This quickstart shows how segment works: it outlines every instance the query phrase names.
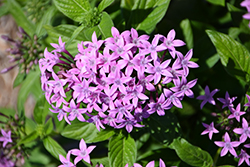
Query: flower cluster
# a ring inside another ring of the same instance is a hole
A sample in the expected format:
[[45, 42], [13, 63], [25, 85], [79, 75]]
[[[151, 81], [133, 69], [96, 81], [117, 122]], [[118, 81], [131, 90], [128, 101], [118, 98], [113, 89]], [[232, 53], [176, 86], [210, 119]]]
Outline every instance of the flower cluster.
[[[250, 1], [248, 0], [244, 0], [243, 3], [242, 1], [240, 5], [243, 7], [247, 7], [246, 8], [248, 12], [248, 13], [243, 15], [243, 18], [249, 20], [250, 20]], [[250, 24], [249, 22], [249, 26], [250, 28]]]
[[[12, 116], [8, 116], [0, 112], [0, 117], [1, 121], [0, 122], [2, 127], [0, 127], [0, 167], [10, 167], [23, 166], [25, 162], [25, 161], [24, 157], [26, 156], [25, 150], [27, 149], [22, 145], [23, 146], [17, 146], [17, 144], [20, 140], [20, 128], [23, 128], [23, 123], [21, 126], [21, 122], [16, 115], [14, 119]], [[8, 119], [3, 119], [4, 117]]]
[[[247, 148], [250, 148], [249, 140], [250, 136], [250, 130], [249, 123], [250, 119], [248, 110], [244, 111], [241, 111], [241, 106], [240, 102], [235, 108], [233, 103], [236, 97], [230, 98], [229, 94], [227, 91], [224, 98], [218, 98], [216, 99], [222, 103], [222, 108], [218, 108], [223, 112], [218, 114], [213, 114], [219, 118], [218, 124], [214, 126], [219, 126], [225, 133], [224, 137], [224, 141], [216, 141], [214, 142], [217, 146], [222, 148], [220, 155], [225, 156], [229, 151], [234, 157], [239, 158], [238, 167], [245, 161], [248, 166], [250, 166], [249, 158], [250, 157], [247, 152]], [[216, 103], [213, 97], [214, 94], [220, 90], [216, 89], [211, 92], [206, 85], [205, 91], [205, 95], [202, 95], [196, 98], [204, 101], [200, 104], [202, 109], [204, 105], [207, 101], [208, 102], [219, 107]], [[203, 123], [203, 125], [206, 129], [200, 135], [209, 134], [209, 139], [211, 140], [214, 133], [219, 133], [219, 131], [214, 127], [213, 121], [210, 125]], [[244, 105], [246, 107], [250, 107], [250, 96], [246, 95], [249, 102]]]
[[30, 70], [34, 70], [34, 65], [38, 64], [38, 60], [42, 57], [42, 48], [36, 35], [32, 38], [20, 27], [19, 28], [19, 32], [17, 32], [19, 39], [13, 40], [15, 39], [12, 39], [6, 35], [2, 35], [1, 37], [5, 40], [11, 44], [11, 48], [8, 48], [6, 51], [10, 53], [9, 58], [10, 58], [9, 62], [11, 63], [15, 63], [15, 64], [11, 66], [0, 71], [0, 73], [5, 73], [17, 66], [19, 66], [21, 74], [22, 73], [29, 73]]
[[193, 97], [193, 93], [191, 89], [196, 83], [197, 79], [188, 82], [187, 77], [189, 73], [189, 68], [196, 68], [199, 66], [190, 60], [193, 53], [191, 49], [185, 56], [174, 48], [185, 45], [183, 41], [175, 39], [175, 31], [171, 30], [166, 37], [159, 34], [155, 35], [151, 43], [148, 40], [150, 36], [144, 35], [139, 36], [135, 29], [128, 30], [121, 33], [113, 27], [111, 31], [113, 36], [104, 40], [98, 40], [95, 31], [92, 36], [92, 42], [88, 41], [82, 41], [78, 46], [78, 55], [72, 56], [65, 48], [65, 44], [59, 37], [59, 44], [51, 44], [55, 49], [50, 52], [46, 48], [44, 52], [44, 58], [39, 60], [39, 64], [41, 72], [41, 77], [42, 89], [45, 93], [46, 99], [52, 106], [51, 112], [57, 113], [60, 121], [64, 118], [69, 125], [76, 118], [80, 121], [94, 123], [99, 131], [105, 124], [117, 128], [121, 128], [125, 127], [128, 132], [132, 131], [133, 127], [142, 127], [143, 125], [139, 124], [143, 119], [156, 112], [160, 115], [164, 115], [166, 110], [174, 106], [182, 108], [181, 100], [186, 96]]

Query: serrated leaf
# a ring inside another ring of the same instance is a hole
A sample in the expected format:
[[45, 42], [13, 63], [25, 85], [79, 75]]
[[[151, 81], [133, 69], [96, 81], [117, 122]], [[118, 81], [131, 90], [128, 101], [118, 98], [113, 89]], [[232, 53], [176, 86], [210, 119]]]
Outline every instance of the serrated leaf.
[[15, 79], [13, 86], [13, 88], [17, 87], [19, 85], [25, 80], [26, 76], [26, 74], [25, 73], [21, 73], [19, 72]]
[[149, 119], [144, 121], [144, 122], [146, 125], [146, 126], [154, 138], [161, 143], [167, 145], [173, 142], [174, 139], [179, 137], [180, 135], [180, 126], [175, 115], [170, 112], [171, 111], [166, 111], [164, 116], [158, 116], [156, 113], [150, 116]]
[[209, 2], [214, 5], [219, 5], [224, 7], [225, 5], [225, 0], [207, 0], [205, 1]]
[[161, 0], [157, 1], [153, 0], [147, 0], [143, 1], [139, 0], [122, 0], [121, 3], [122, 13], [125, 19], [126, 28], [129, 29], [133, 27], [137, 30], [145, 31], [146, 33], [150, 34], [155, 28], [157, 24], [164, 16], [168, 8], [170, 1], [171, 0]]
[[98, 6], [98, 11], [101, 12], [106, 8], [111, 5], [114, 1], [115, 0], [102, 0]]
[[59, 143], [55, 141], [55, 140], [48, 136], [48, 137], [43, 140], [43, 144], [47, 151], [53, 156], [57, 159], [59, 160], [59, 154], [60, 154], [65, 157], [66, 157], [66, 151], [60, 146], [62, 145], [57, 144]]
[[33, 131], [33, 132], [23, 138], [19, 141], [17, 145], [19, 145], [31, 142], [35, 140], [36, 138], [37, 140], [38, 135], [36, 131]]
[[208, 152], [202, 150], [201, 148], [194, 146], [186, 141], [186, 140], [182, 138], [180, 139], [175, 139], [171, 146], [176, 152], [180, 159], [188, 164], [192, 166], [199, 167], [211, 167], [213, 164], [213, 160]]
[[113, 22], [109, 15], [105, 12], [103, 12], [102, 15], [101, 21], [98, 25], [91, 28], [89, 28], [85, 30], [84, 29], [84, 34], [88, 41], [91, 41], [93, 32], [95, 31], [97, 36], [97, 37], [101, 36], [103, 40], [104, 39], [105, 39], [112, 36], [111, 32], [111, 28], [114, 26], [113, 23]]
[[129, 164], [129, 166], [131, 166], [135, 163], [136, 159], [136, 151], [137, 153], [135, 142], [133, 138], [128, 135], [128, 137], [125, 136], [121, 134], [117, 135], [119, 136], [114, 136], [110, 139], [108, 149], [109, 147], [109, 151], [108, 155], [109, 159], [110, 167], [123, 167], [127, 164]]
[[188, 50], [189, 49], [193, 48], [193, 34], [191, 24], [189, 19], [184, 19], [186, 20], [182, 20], [180, 24], [180, 26], [182, 30], [185, 40]]
[[250, 55], [247, 49], [241, 44], [233, 39], [229, 36], [225, 34], [210, 30], [206, 30], [206, 32], [214, 45], [220, 57], [222, 63], [226, 68], [227, 71], [232, 75], [239, 79], [246, 81], [246, 74], [250, 75], [250, 63], [249, 59]]
[[82, 22], [84, 20], [85, 14], [91, 10], [91, 8], [90, 4], [88, 0], [54, 0], [54, 2], [57, 8], [65, 15], [73, 20], [78, 22]]
[[24, 12], [19, 4], [14, 0], [10, 0], [6, 1], [8, 2], [9, 11], [15, 20], [18, 26], [22, 27], [26, 32], [28, 34], [32, 37], [33, 37], [36, 28], [34, 24], [28, 19], [27, 18], [24, 13]]

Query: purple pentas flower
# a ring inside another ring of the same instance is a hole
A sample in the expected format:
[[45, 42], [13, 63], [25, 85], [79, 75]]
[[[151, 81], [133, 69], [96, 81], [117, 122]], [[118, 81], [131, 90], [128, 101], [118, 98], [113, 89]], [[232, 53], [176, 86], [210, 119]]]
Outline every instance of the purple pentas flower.
[[150, 109], [148, 109], [148, 113], [151, 114], [155, 112], [157, 112], [158, 115], [161, 116], [165, 115], [165, 111], [163, 111], [171, 108], [171, 105], [166, 104], [165, 97], [163, 93], [159, 96], [161, 97], [156, 101], [158, 102], [152, 102], [148, 104], [148, 105]]
[[168, 65], [170, 64], [171, 60], [169, 60], [171, 59], [167, 60], [161, 63], [160, 62], [156, 60], [155, 62], [154, 60], [154, 66], [150, 64], [149, 65], [145, 71], [146, 72], [152, 74], [154, 77], [154, 83], [155, 85], [160, 82], [161, 78], [161, 75], [169, 77], [172, 77], [172, 75], [167, 69]]
[[202, 135], [209, 134], [209, 138], [211, 141], [213, 133], [219, 133], [219, 131], [218, 130], [214, 128], [214, 124], [213, 121], [210, 125], [203, 123], [201, 124], [207, 129], [205, 130], [200, 134]]
[[133, 107], [137, 107], [138, 103], [139, 98], [140, 99], [143, 100], [147, 100], [148, 98], [143, 92], [143, 87], [140, 85], [136, 85], [138, 86], [135, 86], [131, 89], [127, 90], [128, 94], [124, 97], [130, 100], [131, 98], [132, 100], [132, 104], [135, 106]]
[[184, 45], [186, 44], [182, 41], [177, 39], [174, 40], [176, 34], [174, 29], [173, 29], [168, 33], [167, 37], [161, 36], [161, 38], [160, 38], [163, 43], [161, 44], [164, 46], [168, 49], [172, 57], [175, 58], [176, 51], [175, 47], [185, 46]]
[[220, 90], [216, 89], [211, 92], [210, 91], [208, 86], [206, 86], [205, 89], [205, 95], [201, 95], [196, 98], [199, 100], [203, 100], [200, 106], [201, 110], [202, 109], [204, 105], [208, 102], [213, 105], [215, 105], [215, 100], [213, 98], [214, 94], [218, 92]]
[[133, 127], [144, 127], [144, 125], [138, 124], [136, 119], [134, 118], [130, 118], [126, 119], [121, 119], [117, 120], [117, 123], [121, 123], [115, 127], [118, 128], [123, 128], [125, 126], [126, 129], [129, 134], [133, 129]]
[[247, 154], [245, 150], [241, 149], [241, 152], [239, 156], [238, 155], [239, 160], [238, 165], [239, 166], [245, 161], [249, 167], [250, 165], [250, 164], [249, 160], [250, 156]]
[[1, 138], [0, 136], [0, 141], [3, 142], [3, 147], [4, 147], [8, 144], [6, 143], [11, 143], [12, 142], [11, 135], [11, 131], [6, 132], [2, 129], [1, 128], [1, 132], [3, 136]]
[[83, 160], [88, 163], [90, 164], [90, 157], [89, 155], [93, 150], [96, 146], [89, 146], [88, 148], [84, 140], [82, 138], [79, 144], [79, 148], [81, 149], [73, 149], [69, 151], [74, 155], [77, 156], [74, 160], [74, 164], [76, 165], [79, 161]]
[[231, 108], [230, 107], [230, 112], [231, 110], [232, 114], [228, 116], [228, 120], [229, 119], [235, 118], [239, 123], [240, 121], [240, 116], [245, 114], [246, 112], [239, 111], [241, 110], [241, 106], [240, 103], [239, 103], [236, 108], [237, 109]]
[[64, 88], [63, 86], [68, 82], [64, 79], [59, 79], [59, 77], [53, 72], [52, 71], [52, 76], [54, 80], [51, 80], [47, 81], [47, 84], [51, 86], [52, 86], [54, 94], [55, 93], [59, 93], [62, 97], [66, 97]]
[[59, 114], [57, 116], [57, 117], [59, 121], [62, 121], [63, 117], [67, 123], [70, 124], [71, 124], [68, 118], [68, 116], [67, 112], [60, 108], [56, 107], [52, 105], [53, 109], [49, 108], [49, 109], [51, 112]]
[[248, 102], [243, 106], [250, 107], [250, 96], [246, 94], [246, 96], [248, 100]]
[[71, 161], [70, 163], [70, 159], [71, 151], [69, 151], [66, 156], [66, 158], [64, 157], [60, 154], [59, 153], [59, 158], [62, 163], [62, 165], [57, 166], [60, 167], [76, 167]]
[[94, 31], [92, 35], [92, 42], [86, 41], [82, 43], [86, 46], [86, 47], [90, 49], [90, 48], [94, 50], [95, 51], [96, 51], [100, 48], [104, 41], [102, 40], [97, 40], [96, 32]]
[[242, 143], [246, 141], [248, 136], [250, 139], [250, 126], [249, 128], [248, 123], [246, 119], [244, 118], [242, 118], [242, 128], [235, 128], [233, 131], [238, 134], [241, 134], [240, 138], [240, 142], [242, 142]]
[[221, 98], [217, 98], [222, 104], [223, 102], [223, 104], [222, 108], [228, 107], [229, 108], [233, 108], [234, 106], [232, 102], [238, 97], [232, 97], [231, 99], [228, 92], [226, 92], [225, 97], [225, 99]]
[[165, 97], [167, 98], [164, 104], [164, 105], [169, 106], [172, 104], [179, 108], [182, 108], [182, 105], [180, 100], [181, 94], [173, 93], [173, 92], [169, 90], [164, 88], [163, 90], [164, 92]]
[[177, 59], [182, 67], [184, 71], [184, 75], [187, 76], [189, 73], [189, 68], [197, 68], [199, 67], [197, 63], [190, 61], [190, 58], [191, 60], [193, 54], [193, 50], [191, 48], [186, 55], [185, 54], [185, 58], [180, 52], [177, 52], [178, 59]]
[[234, 148], [234, 147], [238, 147], [241, 143], [237, 141], [233, 141], [232, 143], [229, 135], [226, 131], [224, 138], [224, 142], [220, 141], [216, 141], [214, 142], [217, 146], [222, 147], [224, 148], [221, 150], [221, 154], [219, 155], [224, 156], [228, 153], [228, 151], [235, 157], [237, 157], [237, 154]]
[[64, 105], [63, 107], [63, 111], [64, 110], [69, 113], [68, 118], [71, 122], [72, 121], [76, 118], [80, 121], [84, 122], [85, 120], [82, 114], [83, 114], [88, 110], [85, 108], [79, 108], [80, 103], [77, 105], [76, 105], [74, 100], [72, 99], [70, 102], [70, 106], [68, 107]]
[[182, 78], [181, 82], [179, 78], [173, 81], [175, 85], [176, 86], [169, 89], [173, 90], [171, 91], [178, 92], [178, 94], [185, 95], [191, 98], [195, 96], [194, 95], [191, 89], [193, 87], [194, 87], [197, 81], [197, 79], [193, 80], [189, 82], [187, 82], [187, 80], [185, 76], [182, 76]]

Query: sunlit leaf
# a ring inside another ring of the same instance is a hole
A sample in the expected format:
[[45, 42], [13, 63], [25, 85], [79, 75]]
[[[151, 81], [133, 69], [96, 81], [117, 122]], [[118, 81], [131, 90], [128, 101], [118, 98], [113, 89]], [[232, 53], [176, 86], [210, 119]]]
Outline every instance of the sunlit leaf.
[[53, 156], [57, 159], [59, 159], [59, 154], [60, 154], [65, 157], [66, 157], [66, 151], [61, 147], [62, 146], [57, 143], [59, 142], [57, 142], [53, 139], [50, 137], [48, 137], [43, 140], [43, 144], [47, 151]]
[[206, 0], [206, 1], [211, 3], [212, 4], [216, 5], [225, 6], [225, 0]]
[[168, 8], [170, 1], [171, 0], [157, 0], [159, 1], [153, 0], [147, 0], [143, 1], [139, 0], [122, 0], [121, 3], [122, 12], [123, 16], [125, 19], [126, 28], [129, 29], [133, 27], [137, 30], [145, 31], [146, 33], [150, 34], [155, 28], [157, 24], [164, 16]]
[[186, 140], [182, 138], [180, 139], [175, 139], [173, 143], [172, 142], [171, 147], [173, 147], [180, 159], [190, 165], [196, 167], [211, 167], [213, 163], [213, 159], [211, 157], [209, 153], [203, 150], [198, 147], [194, 146], [186, 141]]
[[193, 34], [191, 24], [189, 19], [184, 19], [186, 20], [182, 20], [180, 24], [180, 26], [182, 30], [185, 40], [184, 40], [188, 48], [189, 49], [193, 48]]
[[98, 6], [98, 11], [101, 12], [115, 1], [113, 0], [102, 0]]
[[65, 15], [73, 20], [78, 22], [82, 22], [84, 20], [85, 14], [89, 12], [91, 9], [91, 8], [90, 4], [88, 0], [54, 0], [54, 2], [57, 8]]
[[129, 166], [131, 166], [135, 163], [136, 159], [136, 147], [134, 139], [128, 135], [127, 137], [121, 134], [117, 135], [119, 136], [114, 136], [110, 139], [109, 144], [109, 153], [108, 155], [109, 159], [110, 167], [123, 167], [127, 164], [129, 164]]
[[222, 33], [216, 32], [218, 31], [207, 30], [206, 32], [214, 45], [220, 57], [222, 64], [225, 66], [227, 71], [232, 75], [236, 77], [245, 81], [246, 81], [246, 77], [247, 73], [249, 76], [250, 72], [250, 63], [249, 59], [250, 55], [247, 49], [241, 44], [227, 35]]

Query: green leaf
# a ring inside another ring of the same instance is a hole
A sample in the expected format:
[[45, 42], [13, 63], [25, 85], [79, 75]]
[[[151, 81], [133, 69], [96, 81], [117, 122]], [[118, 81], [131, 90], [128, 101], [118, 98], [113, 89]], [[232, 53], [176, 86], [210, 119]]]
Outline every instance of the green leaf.
[[7, 14], [9, 10], [9, 8], [8, 4], [2, 4], [0, 7], [0, 17], [2, 17], [2, 16]]
[[33, 131], [33, 132], [23, 138], [19, 141], [17, 145], [25, 144], [33, 141], [36, 139], [37, 139], [38, 135], [39, 134], [35, 131]]
[[83, 122], [79, 122], [75, 123], [70, 124], [72, 125], [67, 125], [63, 131], [62, 131], [61, 135], [65, 137], [73, 139], [78, 140], [84, 139], [86, 143], [91, 142], [91, 138], [92, 140], [96, 135], [98, 131], [95, 125], [91, 123]]
[[225, 0], [207, 0], [205, 1], [209, 2], [214, 5], [219, 5], [224, 7], [225, 5]]
[[82, 25], [80, 26], [77, 28], [76, 28], [71, 37], [69, 40], [68, 42], [67, 40], [66, 48], [80, 33], [86, 28], [84, 27], [86, 26]]
[[204, 151], [198, 147], [194, 146], [186, 141], [186, 140], [182, 138], [180, 139], [175, 139], [171, 146], [176, 152], [180, 159], [188, 164], [192, 166], [199, 167], [211, 167], [213, 164], [213, 160], [208, 152]]
[[63, 131], [62, 131], [61, 135], [65, 137], [73, 139], [78, 140], [84, 139], [86, 143], [90, 143], [103, 141], [108, 139], [114, 135], [115, 133], [115, 132], [111, 130], [101, 129], [100, 132], [99, 132], [94, 124], [85, 122], [79, 122], [75, 123], [72, 123], [72, 125], [67, 125]]
[[180, 24], [180, 26], [182, 30], [185, 40], [188, 50], [189, 49], [193, 48], [193, 34], [190, 20], [188, 19], [184, 19], [186, 20], [182, 20]]
[[52, 118], [49, 118], [49, 119], [44, 126], [44, 130], [46, 135], [49, 135], [53, 130], [53, 125]]
[[34, 24], [28, 19], [27, 18], [24, 13], [24, 12], [19, 4], [14, 0], [8, 0], [9, 11], [15, 20], [18, 26], [22, 27], [26, 32], [28, 34], [32, 37], [33, 37], [36, 28]]
[[114, 135], [115, 135], [115, 131], [113, 130], [101, 129], [100, 132], [98, 131], [95, 137], [89, 141], [96, 143], [94, 142], [97, 142], [103, 141], [107, 140]]
[[66, 157], [66, 151], [60, 146], [62, 145], [57, 144], [59, 143], [55, 141], [55, 140], [48, 136], [48, 137], [43, 140], [43, 144], [47, 151], [57, 159], [59, 159], [59, 154], [60, 154], [65, 157]]
[[25, 73], [21, 73], [19, 72], [15, 79], [13, 86], [13, 88], [14, 88], [19, 85], [25, 80], [26, 76], [26, 74]]
[[24, 109], [24, 105], [28, 96], [28, 95], [32, 94], [36, 101], [37, 100], [42, 96], [43, 96], [43, 93], [41, 89], [40, 76], [40, 70], [38, 69], [35, 70], [37, 71], [31, 71], [27, 76], [25, 80], [22, 84], [20, 89], [18, 95], [17, 107], [19, 112], [23, 111]]
[[137, 30], [145, 31], [146, 33], [150, 34], [155, 28], [158, 22], [162, 21], [161, 20], [164, 16], [168, 8], [170, 1], [171, 0], [157, 0], [159, 1], [153, 0], [147, 0], [143, 1], [139, 0], [122, 0], [121, 3], [122, 13], [125, 19], [126, 28], [129, 29], [133, 27]]
[[106, 8], [111, 5], [114, 1], [115, 0], [102, 0], [98, 6], [98, 11], [101, 12]]
[[89, 12], [91, 9], [91, 8], [90, 4], [88, 0], [54, 0], [54, 2], [57, 8], [65, 15], [73, 20], [78, 22], [82, 22], [84, 20], [85, 16], [85, 14]]
[[174, 139], [180, 136], [180, 126], [174, 114], [169, 111], [166, 111], [164, 116], [158, 116], [156, 113], [150, 116], [149, 119], [145, 120], [145, 122], [144, 122], [146, 126], [154, 138], [161, 143], [164, 144], [168, 145], [173, 142]]
[[232, 75], [239, 79], [246, 81], [246, 74], [250, 75], [250, 63], [249, 59], [250, 55], [247, 49], [242, 45], [238, 42], [233, 39], [229, 36], [225, 34], [210, 30], [206, 30], [206, 32], [214, 45], [220, 57], [222, 63], [226, 68], [227, 72]]
[[46, 119], [46, 117], [48, 114], [48, 109], [44, 106], [48, 104], [45, 102], [47, 102], [44, 96], [42, 96], [37, 102], [34, 109], [34, 117], [35, 121], [39, 124], [44, 124]]
[[134, 164], [136, 160], [136, 156], [137, 152], [135, 142], [133, 138], [128, 135], [128, 137], [125, 136], [121, 134], [117, 135], [119, 136], [114, 136], [110, 139], [108, 149], [109, 147], [109, 152], [108, 154], [110, 165], [108, 166], [113, 167], [123, 167], [128, 163], [130, 167], [131, 166]]
[[98, 164], [101, 164], [106, 167], [107, 166], [108, 167], [109, 166], [109, 162], [108, 157], [104, 157], [100, 158], [91, 158], [91, 163], [92, 161], [94, 167], [95, 166]]
[[51, 7], [47, 9], [45, 13], [44, 13], [42, 18], [41, 19], [38, 23], [36, 29], [36, 35], [39, 37], [43, 36], [43, 34], [44, 36], [46, 32], [44, 28], [43, 30], [43, 26], [46, 25], [50, 25], [51, 23], [52, 18], [55, 14], [56, 13], [56, 9], [54, 5], [51, 6]]
[[105, 12], [103, 12], [102, 15], [101, 21], [98, 25], [91, 28], [86, 29], [84, 32], [85, 37], [87, 37], [87, 40], [90, 41], [91, 41], [93, 32], [95, 31], [97, 36], [97, 37], [101, 36], [103, 40], [104, 39], [105, 39], [112, 36], [111, 32], [111, 28], [114, 26], [113, 23], [113, 22], [109, 15]]
[[37, 126], [37, 124], [31, 119], [26, 117], [25, 120], [25, 132], [28, 134], [32, 133], [34, 130], [35, 132], [35, 130]]

